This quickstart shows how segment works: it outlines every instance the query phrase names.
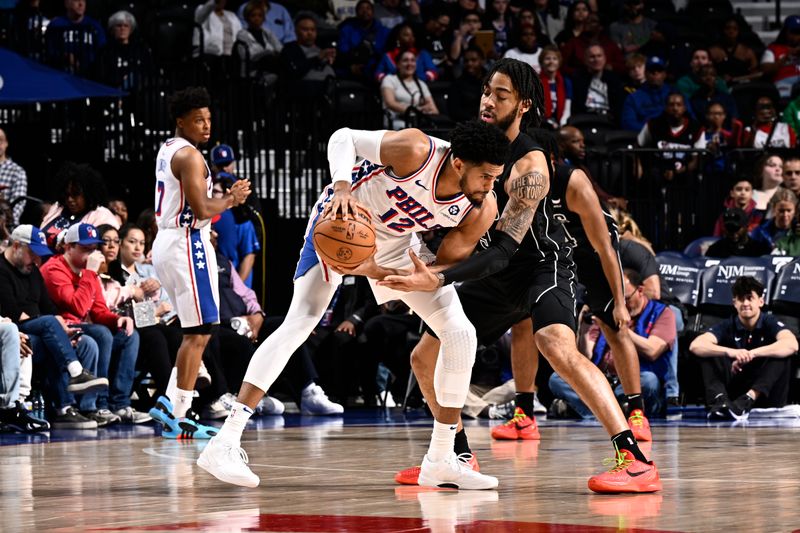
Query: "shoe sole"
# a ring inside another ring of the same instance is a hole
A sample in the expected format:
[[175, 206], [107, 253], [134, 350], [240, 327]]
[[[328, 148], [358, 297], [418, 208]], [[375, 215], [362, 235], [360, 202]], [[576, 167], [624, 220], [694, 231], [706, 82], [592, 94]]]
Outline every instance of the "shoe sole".
[[81, 393], [81, 394], [98, 390], [105, 389], [109, 388], [108, 380], [104, 378], [100, 378], [89, 382], [71, 385], [67, 386], [67, 391], [71, 393]]
[[196, 462], [197, 466], [204, 470], [219, 480], [226, 483], [247, 488], [256, 488], [260, 483], [260, 479], [256, 479], [255, 483], [246, 481], [239, 482], [231, 480], [225, 479], [213, 471], [213, 466], [205, 459], [202, 453]]
[[420, 473], [418, 480], [418, 486], [446, 488], [461, 490], [489, 490], [497, 488], [499, 481], [495, 479], [494, 483], [487, 483], [486, 486], [465, 486], [470, 484], [466, 483], [461, 485], [452, 481], [441, 481], [441, 482], [428, 478]]
[[99, 429], [96, 423], [83, 422], [81, 423], [68, 423], [64, 424], [54, 423], [53, 429]]
[[587, 487], [595, 493], [604, 494], [640, 493], [650, 493], [657, 492], [662, 490], [662, 485], [660, 481], [653, 482], [639, 487], [628, 487], [606, 486], [602, 485], [592, 487], [591, 479]]

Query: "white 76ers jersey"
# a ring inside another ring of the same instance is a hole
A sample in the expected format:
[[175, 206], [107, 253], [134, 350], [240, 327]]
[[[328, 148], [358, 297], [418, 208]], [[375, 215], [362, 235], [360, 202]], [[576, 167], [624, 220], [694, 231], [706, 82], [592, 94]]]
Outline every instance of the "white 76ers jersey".
[[[182, 138], [173, 138], [166, 141], [161, 147], [157, 156], [156, 171], [155, 212], [157, 224], [160, 229], [175, 228], [202, 228], [210, 225], [211, 219], [200, 220], [196, 218], [186, 198], [182, 182], [173, 175], [171, 168], [171, 159], [177, 151], [185, 147], [189, 146], [195, 149], [188, 141]], [[206, 180], [208, 197], [211, 197], [212, 184], [210, 171], [206, 165]]]

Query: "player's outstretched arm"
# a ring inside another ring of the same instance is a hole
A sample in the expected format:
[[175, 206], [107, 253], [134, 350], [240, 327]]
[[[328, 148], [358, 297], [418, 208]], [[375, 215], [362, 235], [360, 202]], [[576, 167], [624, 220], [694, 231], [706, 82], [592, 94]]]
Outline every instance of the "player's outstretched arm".
[[251, 192], [249, 180], [239, 180], [234, 183], [229, 191], [221, 198], [209, 198], [206, 180], [207, 169], [201, 153], [193, 148], [185, 147], [175, 153], [172, 159], [171, 166], [173, 174], [181, 181], [188, 203], [197, 219], [210, 219], [230, 208], [244, 203]]
[[391, 168], [394, 174], [398, 176], [408, 175], [419, 169], [428, 158], [431, 145], [429, 137], [418, 129], [409, 129], [398, 131], [379, 130], [375, 131], [340, 128], [329, 138], [327, 151], [334, 193], [322, 216], [333, 220], [340, 211], [345, 218], [357, 210], [358, 204], [351, 192], [353, 167], [358, 159], [366, 159], [371, 162]]
[[566, 193], [567, 206], [579, 215], [581, 223], [592, 246], [597, 252], [606, 278], [611, 289], [615, 304], [613, 314], [617, 327], [627, 327], [631, 319], [629, 312], [625, 305], [623, 279], [618, 256], [612, 245], [600, 202], [587, 175], [581, 169], [574, 169]]

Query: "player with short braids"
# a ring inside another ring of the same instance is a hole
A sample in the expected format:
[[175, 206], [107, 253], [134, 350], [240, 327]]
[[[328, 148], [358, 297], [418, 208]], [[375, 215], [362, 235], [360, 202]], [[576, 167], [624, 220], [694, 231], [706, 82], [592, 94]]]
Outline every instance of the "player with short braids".
[[528, 127], [540, 128], [545, 116], [543, 88], [539, 77], [529, 64], [509, 58], [503, 58], [495, 63], [487, 75], [485, 85], [498, 72], [507, 75], [511, 80], [521, 102], [530, 101], [530, 110], [522, 118], [520, 126], [523, 131]]

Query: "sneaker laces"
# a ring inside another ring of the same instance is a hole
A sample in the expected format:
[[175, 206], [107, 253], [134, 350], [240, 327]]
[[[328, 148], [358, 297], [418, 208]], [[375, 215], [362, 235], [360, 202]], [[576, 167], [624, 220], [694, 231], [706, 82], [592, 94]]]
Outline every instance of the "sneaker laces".
[[473, 470], [473, 466], [471, 462], [475, 456], [471, 453], [465, 452], [457, 455], [457, 461], [468, 468]]
[[514, 414], [510, 420], [503, 424], [503, 425], [507, 426], [511, 426], [523, 421], [527, 416], [521, 408], [516, 408]]
[[240, 462], [246, 465], [249, 463], [249, 458], [245, 450], [240, 447], [230, 446], [227, 453], [235, 462]]
[[602, 464], [605, 466], [609, 466], [614, 465], [607, 471], [610, 473], [617, 473], [631, 465], [634, 461], [633, 459], [629, 459], [626, 454], [624, 454], [615, 446], [615, 457], [611, 458], [607, 458], [603, 460]]
[[637, 409], [632, 412], [628, 419], [631, 424], [638, 426], [643, 426], [644, 420], [645, 417], [641, 411]]

